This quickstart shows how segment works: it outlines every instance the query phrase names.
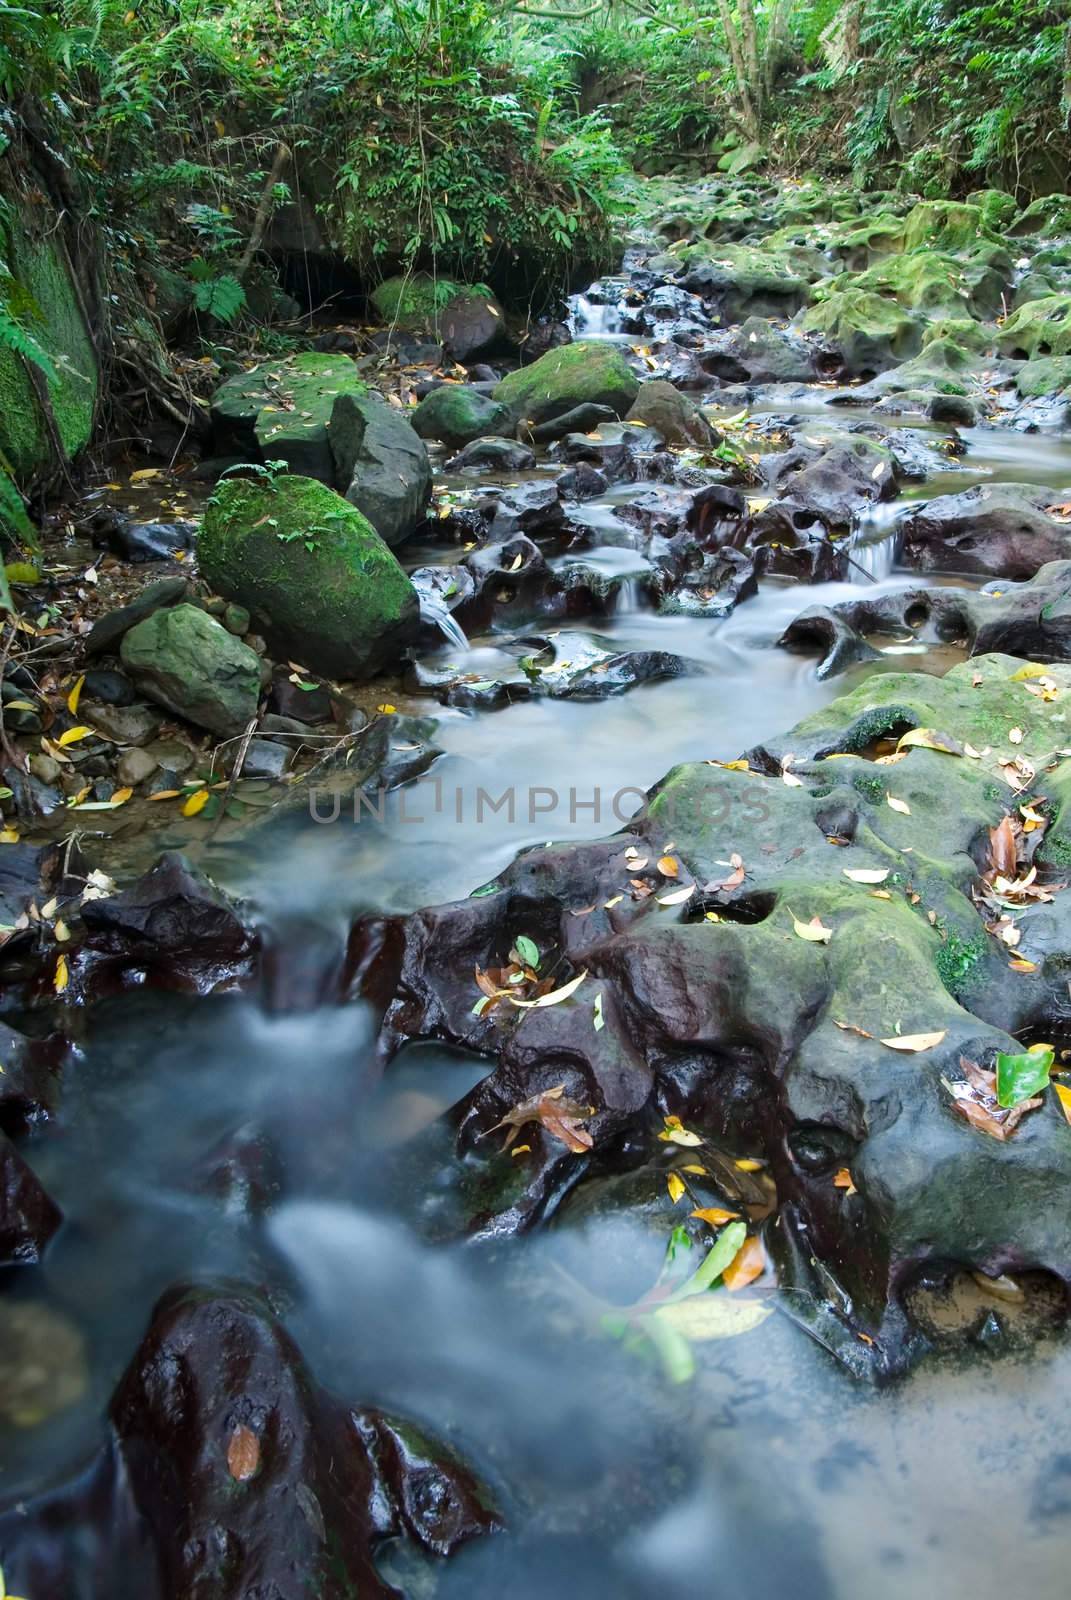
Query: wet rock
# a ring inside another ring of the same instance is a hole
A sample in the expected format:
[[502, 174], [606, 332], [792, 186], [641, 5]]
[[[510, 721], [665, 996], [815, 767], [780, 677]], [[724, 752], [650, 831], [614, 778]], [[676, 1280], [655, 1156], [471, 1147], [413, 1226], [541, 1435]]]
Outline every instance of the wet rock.
[[49, 1121], [57, 1109], [63, 1072], [69, 1063], [71, 1052], [67, 1042], [58, 1034], [37, 1038], [22, 1034], [4, 1023], [0, 1023], [0, 1058], [5, 1069], [0, 1081], [0, 1130], [10, 1138], [19, 1138]]
[[[972, 894], [993, 827], [1024, 800], [1005, 780], [1002, 729], [1022, 725], [1021, 758], [1041, 773], [1059, 736], [1009, 658], [989, 655], [940, 679], [911, 674], [872, 678], [853, 694], [748, 755], [748, 768], [680, 766], [653, 792], [643, 813], [617, 835], [589, 845], [533, 848], [468, 901], [401, 919], [391, 937], [396, 980], [382, 1035], [388, 1053], [405, 1039], [434, 1037], [489, 1057], [495, 1068], [451, 1114], [459, 1148], [457, 1224], [488, 1238], [537, 1225], [599, 1176], [658, 1159], [660, 1119], [672, 1113], [712, 1142], [761, 1151], [777, 1188], [778, 1221], [764, 1232], [799, 1319], [854, 1369], [880, 1375], [904, 1369], [927, 1345], [900, 1296], [932, 1262], [959, 1261], [990, 1278], [1026, 1267], [1049, 1275], [1065, 1316], [1071, 1275], [1071, 1227], [1031, 1198], [1071, 1163], [1061, 1111], [1050, 1100], [1002, 1144], [957, 1116], [948, 1084], [961, 1081], [960, 1058], [986, 1063], [1020, 1036], [1061, 1027], [1071, 905], [1056, 895], [1023, 933], [1037, 975], [1009, 972], [1006, 948], [988, 935]], [[533, 940], [557, 983], [586, 974], [573, 999], [544, 1009], [474, 1015], [468, 972], [498, 967], [520, 931]], [[513, 1105], [559, 1082], [571, 1098], [592, 1106], [590, 1152], [575, 1153], [533, 1124], [524, 1130], [533, 1150], [523, 1169], [482, 1137]], [[914, 726], [936, 728], [987, 753], [971, 760], [916, 746], [895, 766], [877, 767], [864, 756], [876, 738]], [[670, 884], [696, 887], [682, 899], [664, 900], [667, 878], [655, 867], [671, 840], [678, 868]], [[817, 915], [831, 933], [827, 944], [794, 937], [793, 919]], [[935, 1039], [913, 1054], [892, 1049], [881, 1040], [933, 1030]], [[888, 872], [885, 899], [844, 876], [847, 871]], [[743, 861], [743, 878], [726, 883], [726, 833]], [[1069, 668], [1052, 667], [1059, 693], [1071, 689]], [[791, 757], [798, 785], [782, 783], [782, 764]], [[855, 1194], [832, 1182], [847, 1167]], [[590, 1025], [596, 995], [603, 1028]]]
[[190, 746], [175, 739], [153, 740], [146, 748], [148, 754], [162, 767], [174, 774], [180, 775], [188, 772], [196, 760], [195, 753]]
[[0, 1263], [7, 1265], [32, 1265], [37, 1263], [62, 1220], [62, 1213], [8, 1138], [0, 1133]]
[[139, 523], [117, 512], [101, 512], [94, 518], [91, 530], [94, 543], [105, 547], [122, 560], [138, 563], [171, 559], [177, 551], [186, 551], [193, 548], [196, 536], [196, 525], [190, 522], [159, 522]]
[[195, 606], [185, 605], [155, 613], [125, 635], [121, 649], [122, 660], [140, 691], [173, 712], [223, 737], [240, 734], [256, 711], [260, 685], [259, 663], [253, 651]]
[[331, 675], [368, 676], [399, 653], [415, 631], [418, 609], [416, 594], [394, 556], [359, 511], [321, 484], [306, 478], [286, 475], [271, 486], [230, 479], [211, 501], [199, 541], [200, 567], [215, 589], [247, 606], [279, 654]]
[[306, 678], [296, 683], [292, 680], [296, 675], [288, 668], [277, 668], [273, 676], [267, 703], [270, 712], [301, 724], [316, 724], [329, 720], [331, 713], [331, 701], [329, 693], [322, 684], [313, 684]]
[[815, 368], [814, 352], [804, 341], [772, 326], [767, 319], [750, 317], [740, 327], [717, 336], [703, 352], [699, 362], [703, 371], [728, 383], [752, 383], [807, 382], [813, 380]]
[[845, 440], [832, 440], [816, 447], [795, 448], [781, 455], [768, 458], [768, 470], [780, 497], [756, 517], [756, 537], [764, 539], [786, 537], [786, 529], [797, 535], [819, 527], [829, 534], [847, 533], [862, 509], [868, 504], [896, 497], [897, 483], [890, 452], [862, 437]]
[[971, 654], [1002, 652], [1035, 661], [1063, 661], [1071, 659], [1071, 561], [1057, 561], [1042, 567], [1033, 579], [1020, 583], [992, 584], [978, 592], [951, 588], [911, 588], [863, 596], [828, 607], [813, 607], [794, 620], [779, 642], [787, 647], [822, 652], [818, 675], [825, 678], [857, 660], [873, 658], [874, 653], [861, 636], [865, 634], [914, 635], [919, 638], [960, 643]]
[[477, 438], [465, 446], [461, 451], [446, 462], [445, 471], [514, 472], [529, 470], [535, 463], [535, 453], [526, 445], [512, 439], [498, 438]]
[[[187, 579], [177, 576], [161, 579], [141, 590], [134, 599], [122, 607], [106, 613], [95, 622], [85, 642], [86, 656], [95, 657], [116, 650], [126, 632], [161, 608], [180, 604], [187, 596]], [[107, 694], [96, 698], [108, 700]], [[122, 704], [121, 700], [110, 703]]]
[[248, 745], [242, 771], [244, 777], [277, 780], [283, 776], [287, 769], [290, 759], [290, 752], [285, 743], [278, 743], [266, 738], [253, 738]]
[[242, 637], [249, 632], [250, 624], [250, 616], [247, 609], [234, 603], [230, 603], [225, 606], [222, 616], [222, 621], [228, 632], [238, 637]]
[[250, 972], [257, 950], [257, 937], [247, 929], [235, 905], [178, 852], [166, 852], [139, 880], [115, 894], [86, 902], [80, 909], [87, 941], [71, 959], [71, 991], [96, 992], [148, 980], [164, 987], [206, 991], [230, 985]]
[[129, 706], [136, 699], [136, 693], [133, 683], [125, 674], [117, 670], [107, 669], [93, 669], [86, 672], [83, 687], [83, 694], [87, 700], [92, 700], [115, 706]]
[[455, 451], [485, 436], [511, 437], [516, 431], [515, 419], [506, 406], [481, 393], [471, 385], [443, 384], [423, 398], [411, 414], [413, 428], [421, 437], [439, 440]]
[[364, 395], [345, 393], [338, 396], [331, 413], [330, 442], [335, 464], [335, 485], [367, 519], [385, 543], [393, 548], [408, 538], [423, 519], [431, 494], [432, 476], [426, 448], [407, 418], [379, 395], [371, 391]]
[[498, 498], [490, 531], [492, 540], [503, 541], [523, 532], [530, 537], [556, 532], [562, 525], [563, 513], [557, 489], [554, 484], [541, 481], [533, 481], [505, 491]]
[[578, 341], [549, 352], [532, 364], [506, 376], [493, 391], [495, 400], [508, 407], [517, 420], [537, 424], [554, 419], [582, 404], [590, 403], [608, 407], [618, 418], [626, 415], [638, 392], [638, 379], [617, 347], [607, 343]]
[[841, 378], [868, 378], [918, 353], [922, 345], [922, 319], [910, 313], [895, 302], [865, 290], [849, 288], [832, 291], [822, 302], [805, 312], [798, 323], [801, 331], [814, 335], [819, 351], [819, 370], [826, 375]]
[[595, 499], [605, 494], [609, 486], [608, 480], [604, 474], [588, 462], [580, 462], [574, 467], [568, 469], [554, 481], [560, 498], [564, 500], [582, 501]]
[[200, 1164], [195, 1175], [194, 1187], [219, 1198], [229, 1213], [247, 1217], [262, 1216], [282, 1195], [284, 1184], [283, 1162], [270, 1136], [256, 1124], [247, 1124], [226, 1135]]
[[151, 1531], [161, 1576], [161, 1600], [176, 1600], [212, 1588], [232, 1600], [305, 1600], [311, 1586], [323, 1600], [347, 1600], [354, 1594], [387, 1600], [397, 1592], [378, 1575], [373, 1557], [379, 1543], [405, 1535], [433, 1555], [444, 1556], [500, 1525], [465, 1468], [406, 1425], [372, 1412], [346, 1406], [315, 1384], [293, 1342], [254, 1292], [231, 1286], [174, 1289], [157, 1304], [146, 1339], [118, 1387], [110, 1408], [116, 1451], [124, 1465], [132, 1501]]
[[33, 772], [12, 765], [5, 768], [2, 775], [4, 784], [12, 793], [12, 803], [19, 818], [28, 821], [33, 818], [46, 818], [61, 808], [65, 803], [63, 795], [54, 783], [45, 782]]
[[158, 761], [144, 749], [129, 749], [121, 755], [117, 764], [117, 775], [121, 784], [125, 786], [136, 787], [148, 779], [158, 768]]
[[542, 423], [531, 425], [521, 424], [522, 436], [530, 439], [534, 445], [546, 446], [574, 432], [581, 433], [594, 432], [605, 424], [616, 422], [616, 413], [608, 406], [589, 402], [575, 407], [557, 417]]
[[163, 720], [159, 711], [142, 700], [123, 704], [97, 703], [87, 696], [80, 701], [80, 714], [90, 726], [116, 744], [127, 746], [144, 746], [154, 739], [159, 732]]
[[383, 321], [403, 330], [440, 341], [449, 359], [460, 364], [503, 341], [505, 321], [502, 308], [489, 288], [482, 284], [468, 285], [422, 273], [388, 278], [374, 289], [371, 297], [373, 306]]
[[784, 259], [747, 246], [727, 244], [708, 252], [710, 259], [693, 258], [680, 280], [682, 287], [700, 294], [723, 324], [744, 322], [749, 316], [791, 318], [807, 304], [809, 292], [806, 282], [787, 269]]
[[655, 432], [665, 445], [706, 449], [716, 447], [720, 437], [697, 406], [670, 383], [654, 380], [643, 383], [628, 413], [626, 421], [642, 423]]
[[1071, 526], [1050, 515], [1048, 508], [1068, 499], [1067, 492], [1035, 489], [1017, 484], [986, 484], [955, 495], [939, 496], [908, 512], [902, 523], [904, 560], [921, 570], [984, 574], [1016, 580], [1031, 578], [1043, 564], [1071, 556]]

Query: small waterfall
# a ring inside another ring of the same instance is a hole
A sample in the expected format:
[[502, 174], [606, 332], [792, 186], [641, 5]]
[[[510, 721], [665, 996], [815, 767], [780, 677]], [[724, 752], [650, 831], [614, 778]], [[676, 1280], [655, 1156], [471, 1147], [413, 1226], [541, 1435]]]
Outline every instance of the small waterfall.
[[445, 637], [446, 641], [459, 650], [467, 652], [470, 647], [467, 636], [440, 596], [433, 592], [421, 592], [420, 597], [420, 613], [423, 621], [437, 627]]
[[900, 550], [899, 523], [905, 509], [903, 505], [885, 502], [872, 505], [858, 519], [853, 534], [850, 548], [852, 567], [852, 576], [864, 574], [878, 581], [890, 576], [895, 566]]

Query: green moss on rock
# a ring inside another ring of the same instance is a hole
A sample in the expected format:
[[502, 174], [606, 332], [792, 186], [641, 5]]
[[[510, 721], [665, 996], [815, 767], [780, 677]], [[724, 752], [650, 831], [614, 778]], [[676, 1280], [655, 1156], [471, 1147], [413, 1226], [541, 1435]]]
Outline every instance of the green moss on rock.
[[343, 354], [308, 353], [266, 362], [227, 380], [213, 396], [212, 413], [216, 447], [220, 454], [237, 454], [250, 461], [284, 460], [292, 472], [330, 483], [335, 481], [336, 465], [330, 442], [331, 415], [336, 399], [343, 394], [362, 396], [369, 392], [352, 360]]
[[367, 676], [396, 656], [415, 630], [420, 610], [415, 590], [393, 555], [363, 514], [317, 480], [284, 475], [273, 483], [232, 479], [221, 485], [209, 504], [198, 542], [199, 564], [208, 582], [221, 594], [245, 606], [274, 646], [312, 669], [340, 677]]
[[549, 352], [534, 363], [507, 375], [493, 390], [493, 399], [508, 407], [516, 418], [536, 423], [553, 419], [584, 403], [605, 405], [623, 419], [639, 392], [639, 380], [618, 348], [612, 344], [590, 341], [578, 341]]
[[465, 384], [445, 384], [427, 394], [411, 414], [411, 426], [420, 437], [440, 441], [453, 448], [460, 448], [479, 437], [513, 437], [516, 432], [516, 421], [508, 406]]
[[[17, 220], [8, 221], [0, 238], [0, 249], [13, 275], [30, 300], [33, 309], [23, 320], [52, 363], [55, 375], [47, 380], [50, 402], [58, 436], [67, 457], [73, 458], [90, 442], [100, 379], [95, 350], [62, 251], [54, 236], [39, 238]], [[0, 347], [0, 454], [18, 481], [26, 481], [51, 460], [52, 441], [24, 363], [12, 350]]]
[[1018, 359], [1030, 359], [1071, 354], [1071, 295], [1052, 295], [1032, 301], [1020, 307], [1005, 323], [998, 336], [997, 347], [1001, 355]]

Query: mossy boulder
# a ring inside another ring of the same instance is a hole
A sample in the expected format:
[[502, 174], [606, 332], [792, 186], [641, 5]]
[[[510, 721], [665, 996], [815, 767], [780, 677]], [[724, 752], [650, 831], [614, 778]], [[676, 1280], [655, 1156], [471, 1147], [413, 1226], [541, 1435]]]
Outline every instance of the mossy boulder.
[[217, 592], [245, 606], [274, 647], [316, 671], [339, 677], [365, 677], [395, 658], [414, 633], [419, 615], [418, 597], [407, 576], [368, 520], [355, 507], [315, 479], [284, 475], [271, 482], [231, 479], [220, 485], [209, 504], [197, 545], [202, 574]]
[[346, 355], [308, 352], [258, 365], [227, 380], [214, 395], [211, 409], [216, 451], [221, 455], [239, 455], [248, 461], [284, 460], [292, 472], [334, 485], [337, 474], [330, 436], [331, 416], [337, 396], [344, 394], [363, 396], [369, 392], [352, 360]]
[[444, 384], [430, 392], [411, 413], [412, 428], [422, 438], [437, 440], [456, 450], [478, 438], [485, 437], [511, 438], [516, 434], [516, 419], [507, 405], [465, 384]]
[[914, 251], [923, 246], [943, 251], [954, 252], [965, 250], [988, 231], [984, 214], [981, 206], [947, 201], [923, 201], [914, 207], [905, 218], [903, 239], [905, 251]]
[[408, 333], [422, 334], [443, 344], [446, 355], [461, 363], [500, 342], [504, 338], [505, 322], [503, 310], [490, 288], [484, 284], [466, 285], [451, 279], [435, 278], [427, 274], [393, 277], [378, 285], [371, 295], [372, 305], [382, 321]]
[[817, 336], [818, 341], [838, 360], [840, 370], [844, 376], [872, 375], [917, 353], [923, 343], [923, 321], [895, 301], [857, 288], [833, 290], [823, 301], [804, 312], [797, 325], [801, 331]]
[[1054, 295], [1032, 301], [1016, 310], [1005, 322], [998, 336], [997, 347], [1000, 354], [1015, 359], [1030, 359], [1071, 354], [1071, 295]]
[[124, 634], [120, 659], [141, 693], [173, 712], [222, 737], [240, 734], [256, 712], [260, 689], [260, 662], [256, 653], [196, 605], [184, 604], [157, 611]]
[[590, 341], [578, 341], [548, 352], [534, 363], [507, 375], [493, 390], [493, 400], [509, 408], [515, 419], [535, 423], [551, 420], [585, 403], [604, 405], [623, 419], [639, 392], [639, 380], [619, 348], [609, 343]]
[[1015, 237], [1035, 235], [1052, 236], [1071, 234], [1071, 196], [1064, 194], [1053, 194], [1038, 197], [1018, 215], [1012, 223], [1009, 231]]
[[1007, 226], [1017, 214], [1018, 204], [1013, 195], [1005, 191], [997, 189], [984, 189], [971, 192], [967, 197], [967, 204], [978, 207], [982, 214], [982, 221], [985, 228], [998, 231]]
[[[17, 287], [12, 297], [25, 327], [43, 351], [51, 367], [50, 375], [39, 374], [46, 387], [60, 445], [67, 458], [74, 458], [88, 443], [92, 432], [99, 387], [99, 370], [95, 348], [56, 232], [60, 225], [53, 216], [50, 228], [24, 222], [19, 213], [11, 212], [0, 226], [0, 252]], [[0, 456], [19, 483], [26, 483], [53, 458], [52, 437], [25, 364], [13, 350], [0, 346]]]
[[1016, 374], [1016, 388], [1022, 398], [1039, 398], [1062, 393], [1071, 386], [1071, 355], [1044, 357], [1026, 362]]

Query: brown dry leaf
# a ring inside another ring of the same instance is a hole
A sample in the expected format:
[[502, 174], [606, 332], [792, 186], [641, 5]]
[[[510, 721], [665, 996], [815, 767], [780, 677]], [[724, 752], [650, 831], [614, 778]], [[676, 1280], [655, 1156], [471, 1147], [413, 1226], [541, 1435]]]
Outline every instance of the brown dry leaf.
[[1043, 1102], [1042, 1096], [1035, 1096], [1010, 1108], [1000, 1107], [996, 1094], [996, 1074], [979, 1066], [965, 1057], [961, 1057], [959, 1064], [965, 1079], [954, 1082], [942, 1077], [942, 1083], [952, 1097], [953, 1107], [979, 1131], [1001, 1142], [1008, 1140], [1022, 1119], [1028, 1112], [1041, 1106]]
[[873, 1039], [874, 1035], [857, 1025], [840, 1020], [834, 1019], [835, 1026], [840, 1030], [853, 1033], [860, 1037], [868, 1039]]
[[745, 1241], [734, 1259], [722, 1274], [722, 1283], [731, 1291], [737, 1291], [748, 1286], [765, 1272], [765, 1257], [760, 1240], [755, 1236], [750, 1236]]
[[502, 1149], [508, 1149], [521, 1128], [532, 1122], [540, 1123], [546, 1131], [566, 1145], [572, 1152], [582, 1154], [593, 1147], [593, 1137], [578, 1124], [594, 1115], [594, 1107], [582, 1105], [565, 1097], [563, 1083], [536, 1094], [512, 1108], [500, 1121], [486, 1130], [487, 1135], [506, 1127], [509, 1131]]
[[670, 877], [674, 877], [678, 876], [679, 870], [679, 862], [672, 856], [668, 855], [664, 855], [658, 859], [657, 867], [660, 872], [665, 876]]
[[1015, 833], [1011, 817], [1006, 815], [997, 827], [989, 829], [989, 854], [993, 872], [1009, 879], [1015, 879], [1018, 859]]
[[238, 1481], [245, 1481], [256, 1475], [260, 1462], [260, 1443], [256, 1434], [247, 1427], [239, 1425], [232, 1432], [227, 1451], [227, 1464], [231, 1477]]
[[841, 1168], [835, 1174], [833, 1180], [834, 1187], [843, 1190], [849, 1195], [857, 1193], [848, 1168]]
[[938, 1031], [911, 1035], [896, 1035], [879, 1040], [886, 1047], [907, 1053], [920, 1053], [932, 1049], [945, 1038], [947, 1030], [943, 1029]]

